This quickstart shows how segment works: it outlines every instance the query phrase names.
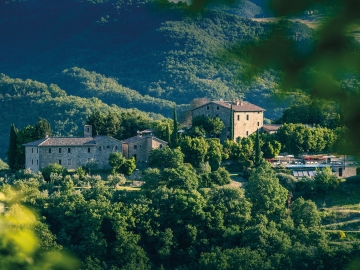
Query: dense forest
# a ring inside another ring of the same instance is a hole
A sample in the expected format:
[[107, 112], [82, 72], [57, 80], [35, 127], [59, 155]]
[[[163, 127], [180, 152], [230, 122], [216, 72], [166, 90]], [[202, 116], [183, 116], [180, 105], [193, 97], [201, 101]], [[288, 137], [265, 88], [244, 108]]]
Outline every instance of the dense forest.
[[[0, 42], [1, 55], [0, 71], [13, 78], [38, 80], [47, 84], [56, 83], [69, 94], [75, 94], [84, 97], [95, 95], [107, 102], [108, 98], [106, 93], [100, 94], [99, 90], [105, 88], [117, 97], [123, 92], [127, 93], [125, 99], [130, 99], [139, 110], [152, 111], [160, 109], [151, 103], [159, 103], [165, 111], [170, 102], [150, 99], [147, 95], [172, 101], [178, 104], [189, 103], [194, 97], [225, 98], [234, 98], [244, 93], [249, 101], [262, 99], [259, 104], [269, 110], [269, 117], [274, 118], [274, 103], [269, 102], [269, 95], [278, 89], [275, 82], [276, 72], [269, 70], [260, 75], [257, 80], [247, 83], [240, 79], [239, 71], [248, 64], [248, 60], [234, 60], [228, 56], [234, 44], [240, 42], [247, 42], [259, 39], [267, 34], [271, 27], [269, 23], [260, 23], [222, 11], [220, 7], [199, 12], [189, 13], [178, 4], [161, 5], [155, 2], [127, 1], [67, 1], [28, 1], [10, 2], [4, 5], [1, 11], [0, 23], [5, 26], [0, 31], [1, 36], [5, 37]], [[311, 37], [311, 30], [298, 23], [289, 27], [289, 35], [300, 32], [307, 37]], [[125, 102], [116, 101], [122, 106]]]
[[247, 19], [260, 15], [263, 6], [246, 1], [235, 3], [231, 10], [222, 5], [212, 5], [206, 10], [190, 12], [182, 4], [136, 1], [77, 1], [29, 0], [25, 1], [6, 1], [1, 4], [0, 15], [1, 34], [0, 45], [0, 94], [2, 111], [0, 115], [4, 129], [0, 136], [0, 157], [4, 157], [8, 143], [8, 128], [13, 123], [19, 128], [34, 124], [40, 117], [48, 119], [54, 130], [55, 135], [77, 135], [79, 128], [91, 111], [98, 109], [104, 112], [110, 110], [117, 111], [128, 108], [170, 117], [175, 103], [179, 112], [185, 110], [191, 100], [199, 97], [232, 99], [240, 96], [266, 109], [266, 118], [279, 118], [289, 101], [275, 96], [279, 91], [276, 80], [280, 75], [272, 69], [265, 70], [252, 81], [242, 80], [242, 72], [249, 64], [249, 59], [232, 58], [232, 53], [237, 50], [235, 44], [252, 42], [260, 39], [275, 28], [286, 28], [290, 36], [299, 31], [308, 39], [312, 39], [313, 31], [298, 23], [280, 22], [276, 24], [260, 23]]

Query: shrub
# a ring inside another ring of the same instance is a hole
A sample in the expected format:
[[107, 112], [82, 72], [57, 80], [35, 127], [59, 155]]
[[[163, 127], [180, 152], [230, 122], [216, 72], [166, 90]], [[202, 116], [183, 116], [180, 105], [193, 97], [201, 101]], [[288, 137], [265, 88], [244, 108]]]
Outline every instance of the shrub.
[[60, 164], [54, 163], [53, 164], [49, 164], [49, 165], [41, 169], [41, 172], [43, 176], [46, 181], [50, 181], [51, 179], [51, 174], [56, 174], [65, 175], [66, 171]]
[[296, 180], [295, 177], [292, 176], [284, 173], [277, 173], [276, 176], [279, 180], [279, 183], [285, 188], [289, 191], [293, 192], [294, 191], [295, 191], [296, 184]]
[[357, 176], [353, 176], [346, 178], [346, 183], [351, 183], [360, 184], [360, 175], [355, 175]]

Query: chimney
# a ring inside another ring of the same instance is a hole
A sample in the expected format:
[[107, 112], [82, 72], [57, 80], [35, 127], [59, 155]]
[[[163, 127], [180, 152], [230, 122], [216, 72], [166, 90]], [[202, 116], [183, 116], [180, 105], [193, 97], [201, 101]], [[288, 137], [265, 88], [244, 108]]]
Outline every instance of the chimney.
[[240, 104], [241, 106], [241, 101], [238, 100], [237, 99], [235, 104], [238, 105]]
[[92, 137], [92, 126], [90, 125], [84, 125], [84, 137]]

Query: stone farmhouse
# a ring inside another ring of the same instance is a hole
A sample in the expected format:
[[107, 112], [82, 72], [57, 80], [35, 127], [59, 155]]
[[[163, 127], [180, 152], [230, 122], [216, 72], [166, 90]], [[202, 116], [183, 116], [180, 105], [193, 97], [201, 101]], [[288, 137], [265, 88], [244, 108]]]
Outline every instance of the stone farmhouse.
[[150, 130], [145, 130], [137, 133], [139, 135], [123, 140], [122, 151], [124, 157], [129, 158], [134, 157], [137, 162], [148, 162], [149, 152], [153, 149], [162, 148], [168, 145], [167, 142], [157, 138], [153, 136], [153, 132]]
[[116, 139], [106, 136], [98, 136], [92, 137], [92, 127], [89, 125], [84, 125], [84, 137], [47, 137], [43, 139], [27, 143], [23, 145], [25, 148], [25, 166], [33, 172], [37, 172], [48, 165], [56, 162], [66, 169], [74, 169], [85, 165], [89, 162], [93, 161], [98, 162], [97, 169], [109, 169], [110, 167], [108, 163], [109, 153], [118, 151], [122, 153], [122, 142]]
[[234, 139], [246, 137], [250, 135], [255, 132], [263, 126], [264, 112], [266, 110], [248, 102], [242, 100], [226, 101], [219, 100], [221, 101], [212, 101], [196, 108], [192, 110], [192, 117], [200, 116], [204, 116], [219, 117], [224, 123], [225, 127], [221, 134], [219, 134], [220, 141], [223, 142], [230, 137], [231, 120], [230, 111], [232, 105], [233, 123], [233, 129]]

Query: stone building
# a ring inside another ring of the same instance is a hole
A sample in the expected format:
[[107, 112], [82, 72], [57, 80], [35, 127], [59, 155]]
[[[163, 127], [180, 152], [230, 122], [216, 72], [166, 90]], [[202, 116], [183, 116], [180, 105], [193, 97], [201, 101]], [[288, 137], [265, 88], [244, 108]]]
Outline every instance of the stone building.
[[234, 139], [246, 137], [255, 132], [263, 126], [264, 109], [248, 102], [240, 100], [235, 100], [233, 101], [212, 101], [196, 108], [192, 110], [192, 117], [201, 116], [206, 116], [219, 117], [224, 123], [225, 127], [221, 134], [219, 134], [220, 141], [223, 142], [230, 137], [230, 127], [231, 129], [230, 120], [231, 119], [230, 112], [231, 107], [232, 105], [233, 122], [233, 129]]
[[139, 135], [123, 140], [122, 143], [122, 153], [125, 158], [129, 158], [134, 157], [137, 162], [148, 162], [149, 152], [153, 149], [162, 148], [167, 146], [167, 142], [157, 138], [153, 136], [153, 132], [150, 130], [145, 130], [137, 133]]
[[75, 169], [81, 166], [85, 166], [89, 162], [97, 162], [97, 169], [107, 169], [111, 168], [108, 163], [109, 153], [117, 151], [122, 152], [122, 142], [116, 139], [106, 136], [98, 136], [92, 137], [92, 127], [89, 125], [84, 125], [84, 137], [49, 137], [22, 145], [25, 147], [25, 166], [33, 172], [37, 172], [48, 165], [54, 163], [60, 164], [63, 168], [70, 169]]

